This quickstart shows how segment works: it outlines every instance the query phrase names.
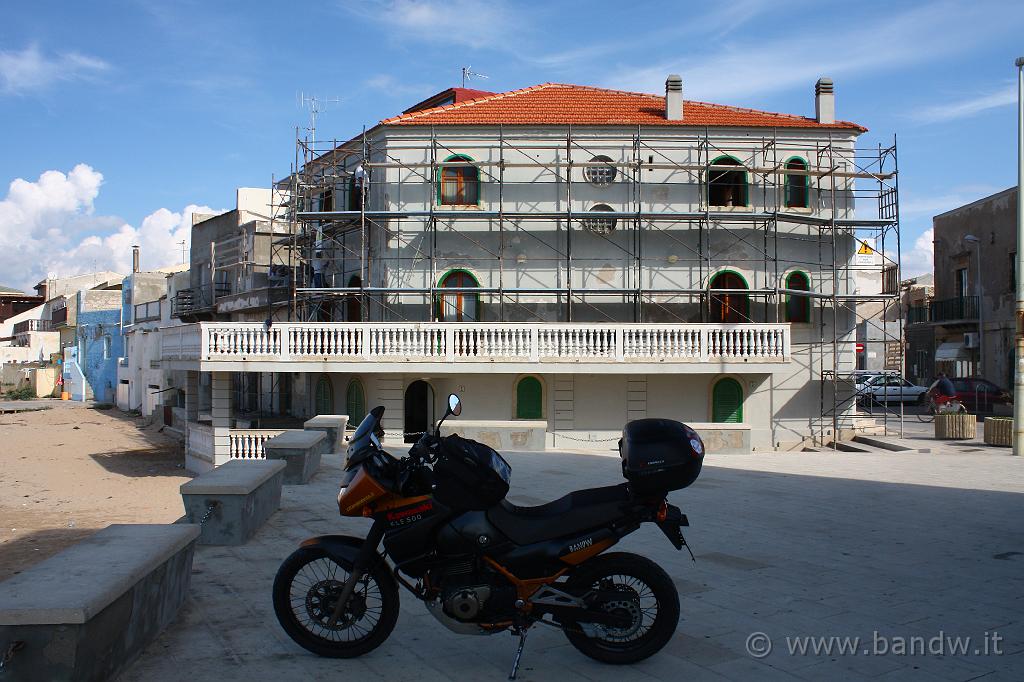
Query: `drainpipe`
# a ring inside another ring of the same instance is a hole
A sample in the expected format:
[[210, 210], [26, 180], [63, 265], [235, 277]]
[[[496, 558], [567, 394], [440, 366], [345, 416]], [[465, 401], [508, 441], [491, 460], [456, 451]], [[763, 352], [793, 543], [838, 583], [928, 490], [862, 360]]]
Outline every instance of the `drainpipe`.
[[1016, 321], [1015, 346], [1014, 419], [1013, 454], [1019, 456], [1024, 455], [1024, 247], [1024, 191], [1024, 57], [1020, 57], [1014, 62], [1018, 69], [1018, 175], [1017, 208], [1017, 234]]

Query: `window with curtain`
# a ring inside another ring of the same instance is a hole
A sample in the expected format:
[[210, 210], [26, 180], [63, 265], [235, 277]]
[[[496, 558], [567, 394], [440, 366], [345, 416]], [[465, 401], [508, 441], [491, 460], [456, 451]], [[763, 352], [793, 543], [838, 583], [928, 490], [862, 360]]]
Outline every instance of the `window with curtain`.
[[479, 170], [471, 164], [472, 160], [465, 156], [453, 156], [446, 160], [441, 169], [440, 177], [439, 200], [439, 205], [477, 205], [479, 201]]

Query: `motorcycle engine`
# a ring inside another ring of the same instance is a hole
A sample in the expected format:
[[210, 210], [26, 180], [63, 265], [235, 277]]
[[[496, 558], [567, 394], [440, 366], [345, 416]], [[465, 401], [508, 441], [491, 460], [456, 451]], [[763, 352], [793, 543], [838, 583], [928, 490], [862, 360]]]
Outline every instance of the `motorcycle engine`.
[[487, 569], [480, 569], [472, 559], [448, 563], [435, 572], [435, 578], [440, 586], [440, 600], [444, 613], [450, 617], [463, 622], [471, 622], [484, 621], [497, 618], [513, 609], [516, 596], [515, 588], [499, 575]]

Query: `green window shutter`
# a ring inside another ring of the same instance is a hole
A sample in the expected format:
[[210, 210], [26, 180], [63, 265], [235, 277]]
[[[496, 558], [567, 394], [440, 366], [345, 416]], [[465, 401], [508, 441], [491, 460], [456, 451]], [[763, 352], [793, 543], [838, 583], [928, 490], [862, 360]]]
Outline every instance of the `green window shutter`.
[[365, 397], [361, 383], [356, 378], [349, 382], [346, 394], [346, 403], [349, 419], [349, 424], [358, 425], [364, 418], [366, 413], [365, 406]]
[[737, 380], [726, 378], [717, 382], [713, 389], [712, 404], [712, 421], [716, 423], [739, 423], [743, 422], [742, 409], [742, 390]]
[[516, 389], [516, 419], [539, 419], [543, 418], [542, 399], [542, 385], [536, 377], [525, 377], [518, 382]]
[[333, 414], [333, 392], [331, 384], [327, 377], [321, 377], [317, 383], [315, 393], [315, 403], [317, 414]]

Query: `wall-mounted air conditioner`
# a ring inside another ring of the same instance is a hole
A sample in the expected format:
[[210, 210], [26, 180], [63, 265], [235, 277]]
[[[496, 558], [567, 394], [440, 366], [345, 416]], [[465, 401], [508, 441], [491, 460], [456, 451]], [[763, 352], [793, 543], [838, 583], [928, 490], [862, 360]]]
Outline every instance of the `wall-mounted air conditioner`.
[[971, 333], [964, 333], [964, 347], [970, 349], [979, 348], [979, 334], [975, 332]]

